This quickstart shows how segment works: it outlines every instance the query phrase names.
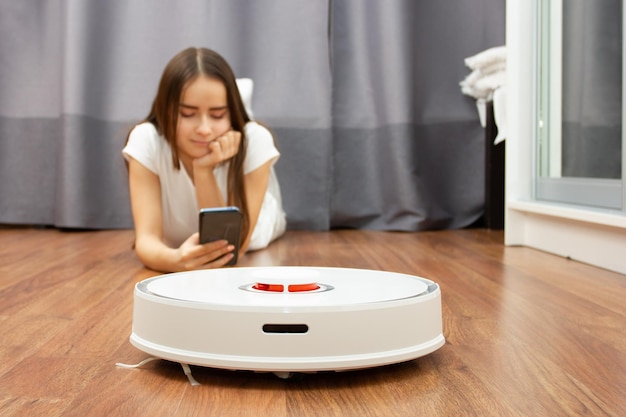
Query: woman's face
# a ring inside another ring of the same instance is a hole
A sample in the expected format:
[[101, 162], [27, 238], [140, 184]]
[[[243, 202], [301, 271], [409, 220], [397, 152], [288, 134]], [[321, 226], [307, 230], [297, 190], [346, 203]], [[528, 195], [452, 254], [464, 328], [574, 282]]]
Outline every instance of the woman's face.
[[230, 114], [228, 109], [226, 89], [222, 81], [204, 76], [199, 76], [188, 84], [183, 90], [180, 101], [177, 129], [176, 142], [178, 148], [179, 156], [183, 161], [191, 162], [191, 160], [205, 156], [208, 152], [208, 144], [227, 132], [231, 129], [231, 123]]

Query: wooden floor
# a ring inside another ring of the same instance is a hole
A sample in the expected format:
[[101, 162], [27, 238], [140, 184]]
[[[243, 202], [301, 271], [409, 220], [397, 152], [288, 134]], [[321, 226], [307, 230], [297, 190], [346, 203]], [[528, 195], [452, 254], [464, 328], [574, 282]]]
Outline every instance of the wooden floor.
[[285, 380], [270, 374], [191, 367], [201, 386], [191, 386], [178, 364], [165, 361], [152, 362], [139, 369], [116, 368], [115, 362], [136, 363], [148, 356], [130, 345], [134, 283], [157, 274], [143, 268], [131, 249], [132, 231], [69, 232], [24, 228], [0, 228], [0, 416], [345, 416], [625, 416], [626, 401], [626, 277], [527, 248], [503, 247], [503, 232], [478, 229], [409, 233], [350, 231], [316, 232], [292, 231], [266, 250], [242, 257], [240, 266], [281, 265], [331, 266], [387, 270], [426, 277], [439, 283], [442, 293], [445, 345], [434, 353], [408, 362], [366, 370], [304, 374]]

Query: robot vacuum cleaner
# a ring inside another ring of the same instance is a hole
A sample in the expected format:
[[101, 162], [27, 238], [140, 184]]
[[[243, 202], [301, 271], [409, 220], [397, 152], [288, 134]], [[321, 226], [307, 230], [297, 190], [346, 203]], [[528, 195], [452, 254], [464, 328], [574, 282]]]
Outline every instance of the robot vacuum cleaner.
[[155, 357], [185, 364], [225, 369], [274, 372], [279, 376], [297, 372], [340, 371], [372, 367], [412, 360], [432, 352], [444, 345], [440, 288], [435, 282], [416, 276], [373, 270], [313, 267], [237, 267], [168, 274], [144, 280], [136, 284], [134, 292], [133, 326], [130, 341], [133, 346]]

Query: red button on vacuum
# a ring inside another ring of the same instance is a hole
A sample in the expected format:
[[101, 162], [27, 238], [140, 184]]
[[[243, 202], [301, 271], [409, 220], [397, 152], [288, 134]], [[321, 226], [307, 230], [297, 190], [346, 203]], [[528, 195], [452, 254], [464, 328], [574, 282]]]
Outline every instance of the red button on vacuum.
[[[307, 283], [303, 284], [292, 284], [287, 286], [287, 292], [301, 292], [314, 291], [319, 289], [321, 287], [316, 283]], [[284, 292], [286, 287], [282, 284], [273, 284], [261, 283], [257, 283], [252, 286], [252, 288], [260, 291], [277, 292]]]
[[251, 288], [257, 289], [255, 290], [274, 292], [283, 292], [284, 290], [284, 286], [279, 284], [273, 284], [257, 283]]
[[316, 283], [310, 283], [306, 284], [293, 284], [288, 286], [288, 291], [291, 292], [297, 292], [314, 291], [320, 288], [320, 286]]

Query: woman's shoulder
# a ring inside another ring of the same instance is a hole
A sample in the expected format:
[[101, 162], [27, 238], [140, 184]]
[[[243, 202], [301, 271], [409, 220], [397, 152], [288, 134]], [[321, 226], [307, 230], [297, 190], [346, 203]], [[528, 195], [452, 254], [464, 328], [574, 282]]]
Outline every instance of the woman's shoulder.
[[166, 147], [167, 143], [157, 129], [154, 124], [147, 122], [142, 122], [133, 127], [130, 132], [128, 139], [128, 143], [134, 147], [144, 148], [148, 148], [156, 150], [162, 150]]
[[268, 128], [256, 122], [248, 122], [245, 127], [245, 130], [247, 145], [246, 161], [244, 165], [244, 174], [252, 171], [269, 160], [277, 160], [280, 154], [277, 148], [272, 134]]
[[171, 156], [166, 142], [161, 136], [155, 126], [151, 123], [147, 122], [143, 122], [138, 124], [131, 129], [126, 145], [123, 150], [123, 154], [126, 158], [131, 157], [137, 160], [156, 173], [163, 160], [171, 161]]
[[274, 140], [273, 135], [269, 129], [261, 124], [255, 121], [249, 121], [245, 126], [245, 134], [247, 138], [248, 144], [254, 143], [260, 146], [274, 145]]
[[271, 136], [271, 133], [268, 128], [259, 123], [255, 121], [251, 121], [247, 123], [246, 123], [245, 127], [244, 127], [246, 135], [249, 136], [263, 135], [267, 135]]
[[136, 125], [132, 128], [130, 132], [130, 136], [149, 137], [158, 137], [159, 133], [153, 123], [147, 122], [143, 122]]

